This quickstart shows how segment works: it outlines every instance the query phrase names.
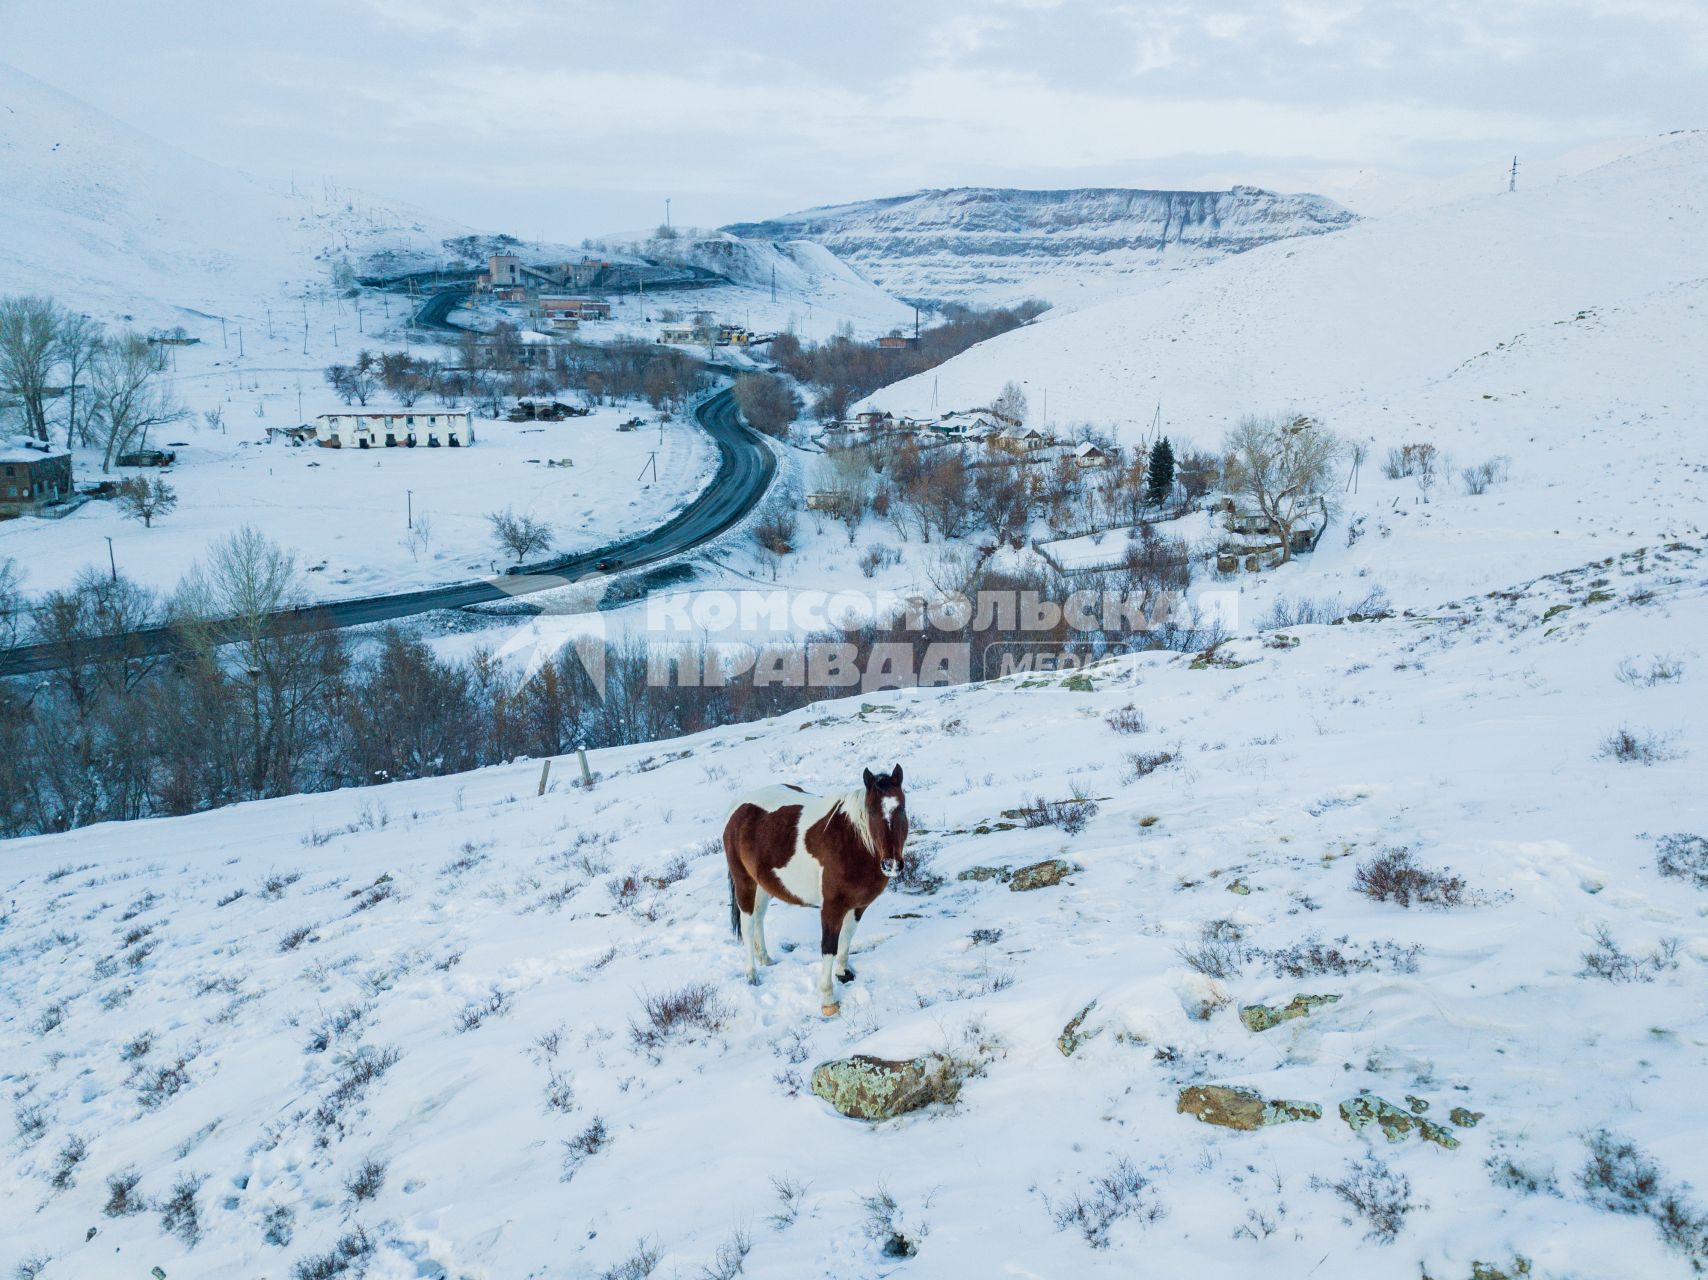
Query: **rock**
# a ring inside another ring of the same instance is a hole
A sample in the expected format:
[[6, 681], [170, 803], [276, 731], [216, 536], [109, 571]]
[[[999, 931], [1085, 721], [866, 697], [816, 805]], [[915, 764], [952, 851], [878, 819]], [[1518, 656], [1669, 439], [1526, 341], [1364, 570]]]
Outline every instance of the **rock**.
[[1532, 1274], [1532, 1262], [1522, 1255], [1515, 1255], [1511, 1262], [1499, 1265], [1477, 1261], [1472, 1261], [1471, 1280], [1519, 1280]]
[[1430, 1104], [1427, 1100], [1409, 1094], [1404, 1096], [1407, 1105], [1414, 1114], [1424, 1114], [1429, 1110]]
[[976, 866], [963, 871], [957, 876], [957, 880], [982, 882], [992, 879], [1009, 880], [1013, 873], [1012, 869], [1006, 866], [999, 867], [985, 866]]
[[1095, 1030], [1082, 1034], [1081, 1028], [1086, 1019], [1097, 1006], [1094, 1000], [1089, 1003], [1073, 1018], [1065, 1026], [1057, 1041], [1057, 1047], [1064, 1057], [1071, 1057], [1080, 1046], [1099, 1033]]
[[1449, 1119], [1456, 1126], [1466, 1128], [1475, 1128], [1486, 1113], [1472, 1111], [1462, 1107], [1454, 1107], [1449, 1113]]
[[1226, 887], [1226, 891], [1242, 896], [1247, 896], [1252, 892], [1249, 886], [1242, 878], [1234, 878]]
[[1268, 1030], [1285, 1021], [1308, 1016], [1318, 1008], [1338, 1002], [1342, 997], [1337, 994], [1321, 995], [1296, 995], [1287, 1005], [1278, 1008], [1261, 1004], [1241, 1007], [1239, 1014], [1240, 1020], [1252, 1032], [1258, 1033]]
[[847, 1117], [871, 1121], [890, 1119], [937, 1102], [952, 1102], [958, 1093], [959, 1082], [949, 1070], [946, 1061], [934, 1054], [906, 1060], [890, 1060], [864, 1055], [857, 1056], [825, 1062], [815, 1068], [811, 1080], [812, 1092]]
[[1322, 1108], [1319, 1104], [1279, 1099], [1267, 1100], [1258, 1092], [1249, 1088], [1215, 1085], [1196, 1085], [1181, 1089], [1176, 1112], [1195, 1115], [1202, 1122], [1244, 1131], [1297, 1120], [1316, 1120], [1321, 1118]]
[[1069, 676], [1061, 682], [1061, 687], [1069, 691], [1090, 693], [1094, 691], [1093, 683], [1090, 677], [1082, 673], [1076, 673]]
[[1058, 858], [1035, 863], [1014, 871], [1008, 882], [1011, 891], [1026, 891], [1055, 886], [1068, 876], [1080, 870], [1078, 866]]
[[1456, 1149], [1460, 1144], [1446, 1128], [1400, 1108], [1366, 1091], [1361, 1091], [1357, 1096], [1340, 1104], [1339, 1111], [1342, 1118], [1354, 1132], [1360, 1132], [1373, 1123], [1380, 1127], [1389, 1143], [1396, 1143], [1415, 1133], [1423, 1140], [1433, 1142], [1445, 1149]]

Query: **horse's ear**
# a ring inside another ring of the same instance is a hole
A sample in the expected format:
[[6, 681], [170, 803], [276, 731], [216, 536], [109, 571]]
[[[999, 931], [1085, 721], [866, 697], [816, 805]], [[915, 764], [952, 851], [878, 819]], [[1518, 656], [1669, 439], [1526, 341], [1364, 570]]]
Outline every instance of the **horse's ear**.
[[875, 786], [876, 780], [875, 776], [868, 768], [863, 771], [864, 784], [867, 789], [871, 789]]
[[902, 783], [903, 775], [902, 768], [898, 762], [893, 769], [893, 781], [895, 785], [899, 787]]

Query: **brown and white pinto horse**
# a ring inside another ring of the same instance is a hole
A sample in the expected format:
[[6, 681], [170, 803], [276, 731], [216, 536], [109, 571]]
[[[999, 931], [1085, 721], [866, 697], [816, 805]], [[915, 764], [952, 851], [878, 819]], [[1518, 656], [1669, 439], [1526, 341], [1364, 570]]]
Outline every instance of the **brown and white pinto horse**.
[[737, 800], [726, 822], [723, 839], [730, 874], [732, 927], [748, 949], [748, 980], [758, 984], [757, 966], [774, 964], [764, 944], [764, 917], [769, 898], [821, 909], [821, 1005], [825, 1016], [836, 1016], [840, 1006], [834, 995], [833, 976], [846, 982], [856, 977], [847, 960], [856, 924], [893, 876], [900, 874], [908, 827], [899, 763], [889, 775], [864, 772], [864, 787], [837, 796], [816, 796], [790, 784], [769, 786]]

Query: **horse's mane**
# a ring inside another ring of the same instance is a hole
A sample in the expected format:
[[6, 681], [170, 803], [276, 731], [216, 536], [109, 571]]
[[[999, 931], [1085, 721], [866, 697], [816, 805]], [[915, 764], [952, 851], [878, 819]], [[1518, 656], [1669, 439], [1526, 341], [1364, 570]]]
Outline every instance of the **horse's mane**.
[[854, 789], [836, 798], [832, 811], [840, 808], [869, 852], [876, 853], [878, 846], [871, 825], [869, 808], [866, 802], [866, 792], [862, 789]]

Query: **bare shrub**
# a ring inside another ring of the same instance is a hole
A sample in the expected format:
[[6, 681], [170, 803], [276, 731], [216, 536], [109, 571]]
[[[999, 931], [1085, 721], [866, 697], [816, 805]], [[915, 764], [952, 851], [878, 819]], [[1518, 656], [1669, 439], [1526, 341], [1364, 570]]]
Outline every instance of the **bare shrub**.
[[43, 1274], [52, 1259], [51, 1255], [39, 1252], [35, 1252], [20, 1259], [14, 1270], [15, 1280], [35, 1280]]
[[629, 1256], [601, 1273], [600, 1280], [646, 1280], [656, 1269], [661, 1257], [659, 1250], [644, 1239], [637, 1242], [635, 1249]]
[[1557, 1181], [1551, 1172], [1522, 1164], [1510, 1156], [1497, 1154], [1489, 1157], [1485, 1162], [1485, 1168], [1491, 1181], [1494, 1185], [1525, 1194], [1545, 1193], [1552, 1195], [1560, 1195]]
[[1099, 803], [1075, 789], [1068, 799], [1051, 801], [1040, 797], [1029, 797], [1014, 813], [1026, 828], [1054, 826], [1071, 835], [1077, 835], [1100, 810]]
[[773, 1176], [770, 1181], [780, 1207], [769, 1216], [769, 1220], [777, 1230], [783, 1230], [794, 1224], [798, 1219], [807, 1188], [805, 1184], [786, 1176]]
[[642, 880], [638, 869], [633, 869], [608, 881], [606, 887], [614, 906], [621, 911], [630, 911], [636, 904], [642, 891]]
[[133, 1167], [108, 1175], [106, 1182], [109, 1194], [103, 1212], [108, 1217], [123, 1217], [143, 1212], [147, 1206], [144, 1198], [136, 1192], [142, 1178], [140, 1172]]
[[636, 1046], [648, 1050], [655, 1050], [669, 1040], [679, 1036], [691, 1036], [695, 1033], [713, 1034], [722, 1029], [731, 1013], [709, 981], [689, 984], [672, 992], [643, 995], [643, 1019], [630, 1021], [631, 1039]]
[[936, 850], [924, 845], [909, 848], [902, 860], [901, 872], [891, 880], [891, 884], [900, 891], [927, 895], [937, 892], [946, 882], [946, 878], [936, 870]]
[[485, 997], [468, 1003], [459, 1011], [456, 1020], [456, 1030], [466, 1033], [478, 1028], [486, 1019], [506, 1013], [509, 1008], [509, 995], [497, 986], [492, 986]]
[[16, 1130], [22, 1144], [30, 1145], [39, 1140], [46, 1132], [48, 1121], [48, 1114], [45, 1107], [39, 1104], [21, 1104], [16, 1107], [14, 1115]]
[[78, 1135], [70, 1134], [55, 1159], [49, 1183], [56, 1190], [62, 1191], [74, 1186], [77, 1167], [87, 1158], [88, 1149], [86, 1142]]
[[1397, 1173], [1374, 1155], [1348, 1163], [1346, 1175], [1338, 1182], [1326, 1183], [1319, 1179], [1312, 1179], [1313, 1187], [1326, 1187], [1355, 1211], [1367, 1226], [1366, 1239], [1388, 1245], [1396, 1239], [1410, 1213], [1421, 1206], [1411, 1200], [1411, 1184], [1403, 1173]]
[[274, 901], [281, 899], [287, 888], [302, 878], [302, 872], [279, 873], [274, 871], [264, 878], [258, 890], [258, 896], [265, 900]]
[[1466, 886], [1464, 880], [1445, 870], [1437, 870], [1420, 866], [1408, 849], [1388, 849], [1380, 855], [1357, 866], [1353, 885], [1358, 892], [1375, 901], [1392, 902], [1407, 909], [1415, 902], [1423, 905], [1449, 907], [1461, 905], [1466, 899]]
[[292, 1268], [292, 1280], [335, 1280], [352, 1272], [359, 1273], [365, 1270], [367, 1261], [376, 1252], [376, 1246], [364, 1229], [359, 1226], [343, 1235], [327, 1253], [299, 1259]]
[[549, 525], [526, 513], [518, 514], [508, 507], [504, 511], [489, 514], [487, 518], [494, 542], [503, 550], [513, 556], [516, 563], [520, 564], [530, 556], [543, 553], [550, 549], [555, 536]]
[[871, 1194], [860, 1199], [865, 1213], [864, 1232], [878, 1247], [882, 1256], [896, 1259], [913, 1257], [918, 1253], [920, 1244], [928, 1233], [930, 1225], [915, 1214], [907, 1212], [886, 1188], [881, 1185]]
[[898, 549], [886, 544], [875, 544], [863, 550], [858, 561], [859, 568], [865, 578], [873, 578], [879, 570], [892, 567], [901, 562], [901, 555]]
[[454, 858], [447, 862], [441, 869], [442, 875], [459, 875], [474, 869], [486, 860], [492, 842], [477, 844], [472, 841], [465, 841]]
[[186, 1173], [180, 1176], [174, 1185], [172, 1193], [159, 1207], [162, 1230], [179, 1238], [187, 1248], [193, 1248], [201, 1238], [200, 1213], [197, 1196], [207, 1176]]
[[280, 937], [277, 950], [281, 953], [287, 953], [295, 950], [312, 937], [318, 925], [309, 924], [292, 928]]
[[149, 1070], [140, 1070], [135, 1078], [137, 1097], [144, 1110], [156, 1110], [189, 1085], [190, 1077], [187, 1069], [189, 1060], [188, 1055], [179, 1055], [171, 1063]]
[[1669, 655], [1652, 655], [1645, 661], [1627, 657], [1621, 661], [1617, 670], [1617, 678], [1623, 683], [1632, 687], [1653, 687], [1659, 684], [1676, 682], [1682, 679], [1684, 668], [1682, 660]]
[[1057, 1230], [1076, 1229], [1093, 1249], [1108, 1249], [1110, 1231], [1117, 1222], [1131, 1217], [1152, 1223], [1166, 1214], [1152, 1184], [1129, 1160], [1123, 1158], [1108, 1172], [1093, 1179], [1088, 1191], [1076, 1193], [1058, 1204], [1045, 1203]]
[[610, 1145], [611, 1139], [607, 1126], [602, 1116], [594, 1116], [586, 1128], [574, 1139], [563, 1141], [564, 1152], [561, 1181], [569, 1182], [587, 1160]]
[[264, 1242], [279, 1247], [288, 1246], [294, 1234], [294, 1211], [290, 1205], [275, 1202], [266, 1206], [262, 1212], [262, 1235]]
[[1508, 459], [1503, 456], [1487, 460], [1479, 464], [1461, 469], [1460, 477], [1465, 493], [1469, 496], [1479, 496], [1485, 494], [1491, 486], [1505, 480], [1508, 472]]
[[1148, 727], [1144, 714], [1130, 702], [1109, 715], [1106, 719], [1108, 726], [1117, 733], [1126, 734], [1140, 734], [1146, 732]]
[[1681, 832], [1661, 836], [1656, 839], [1656, 866], [1661, 875], [1690, 880], [1698, 889], [1708, 889], [1708, 840], [1701, 836]]
[[321, 1146], [328, 1145], [334, 1137], [344, 1137], [344, 1114], [360, 1102], [374, 1083], [383, 1077], [401, 1058], [401, 1053], [394, 1047], [379, 1049], [364, 1045], [337, 1060], [332, 1087], [317, 1105], [311, 1117], [319, 1132], [317, 1140]]
[[1210, 921], [1201, 927], [1199, 941], [1196, 945], [1178, 947], [1176, 953], [1181, 961], [1200, 974], [1219, 980], [1228, 980], [1239, 976], [1251, 957], [1251, 951], [1245, 943], [1243, 930], [1229, 919]]
[[575, 1109], [575, 1095], [571, 1079], [568, 1075], [552, 1070], [548, 1075], [545, 1098], [548, 1109], [567, 1114]]
[[1621, 763], [1635, 763], [1647, 766], [1680, 758], [1680, 753], [1673, 748], [1668, 738], [1646, 731], [1633, 729], [1628, 726], [1622, 726], [1604, 738], [1597, 753], [1598, 758], [1609, 759]]
[[1639, 956], [1633, 956], [1623, 951], [1604, 924], [1596, 929], [1595, 947], [1583, 954], [1584, 967], [1578, 976], [1595, 976], [1611, 982], [1636, 983], [1653, 982], [1660, 973], [1678, 968], [1677, 950], [1679, 945], [1676, 939], [1663, 939], [1654, 950]]
[[359, 1033], [363, 1020], [372, 1009], [371, 1005], [351, 1002], [324, 1015], [311, 1031], [304, 1051], [310, 1053], [325, 1052], [334, 1042]]
[[1177, 752], [1173, 750], [1158, 750], [1160, 751], [1128, 753], [1127, 758], [1127, 773], [1129, 782], [1136, 782], [1161, 769], [1174, 765], [1178, 760]]
[[731, 1280], [744, 1273], [745, 1261], [752, 1248], [751, 1239], [746, 1232], [738, 1228], [718, 1247], [711, 1264], [701, 1268], [701, 1280]]
[[363, 1160], [344, 1184], [346, 1191], [354, 1202], [358, 1203], [374, 1199], [384, 1185], [387, 1169], [386, 1163], [370, 1157]]

